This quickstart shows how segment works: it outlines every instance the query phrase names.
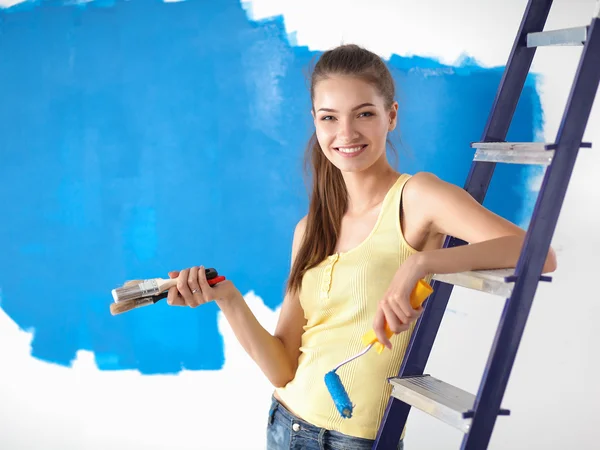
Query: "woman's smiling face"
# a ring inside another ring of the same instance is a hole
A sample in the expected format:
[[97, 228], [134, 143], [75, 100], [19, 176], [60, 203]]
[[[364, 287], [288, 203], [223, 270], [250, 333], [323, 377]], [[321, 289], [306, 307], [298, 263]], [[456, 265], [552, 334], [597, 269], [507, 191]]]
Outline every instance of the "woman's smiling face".
[[322, 150], [331, 163], [343, 172], [355, 172], [362, 171], [370, 167], [381, 158], [386, 158], [386, 144], [388, 132], [395, 129], [398, 105], [395, 101], [391, 108], [386, 107], [384, 99], [373, 85], [357, 77], [333, 75], [319, 81], [314, 88], [313, 115], [317, 138]]

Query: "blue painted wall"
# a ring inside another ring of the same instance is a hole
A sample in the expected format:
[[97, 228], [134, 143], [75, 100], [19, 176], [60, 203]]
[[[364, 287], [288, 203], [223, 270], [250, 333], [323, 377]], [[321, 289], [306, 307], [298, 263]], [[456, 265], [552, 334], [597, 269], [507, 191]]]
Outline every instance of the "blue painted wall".
[[[0, 197], [3, 214], [0, 222], [2, 307], [22, 328], [35, 330], [31, 353], [38, 358], [68, 366], [78, 349], [94, 350], [100, 369], [138, 369], [144, 373], [173, 373], [181, 369], [218, 370], [225, 362], [213, 304], [193, 310], [159, 304], [114, 317], [109, 314], [110, 289], [131, 278], [166, 277], [168, 271], [201, 264], [214, 267], [234, 281], [243, 293], [253, 289], [272, 309], [281, 303], [288, 266], [293, 226], [306, 211], [306, 194], [302, 173], [302, 153], [312, 127], [305, 69], [318, 53], [293, 45], [280, 18], [252, 23], [237, 0], [209, 2], [194, 0], [173, 4], [136, 0], [127, 2], [93, 3], [83, 7], [44, 1], [0, 12]], [[503, 68], [485, 69], [468, 60], [461, 68], [448, 68], [431, 59], [394, 57], [389, 61], [399, 87], [401, 141], [396, 139], [402, 172], [430, 171], [461, 186], [468, 172], [472, 153], [469, 143], [480, 138]], [[485, 206], [516, 222], [527, 200], [522, 194], [528, 171], [517, 166], [499, 167]], [[533, 140], [541, 124], [541, 109], [534, 78], [529, 80], [508, 138], [518, 141]]]

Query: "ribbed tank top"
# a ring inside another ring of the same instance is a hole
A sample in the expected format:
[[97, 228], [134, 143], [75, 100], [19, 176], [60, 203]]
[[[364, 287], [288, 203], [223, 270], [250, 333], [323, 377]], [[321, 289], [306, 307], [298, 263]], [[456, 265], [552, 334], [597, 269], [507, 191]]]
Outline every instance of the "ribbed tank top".
[[364, 347], [361, 337], [372, 328], [377, 307], [399, 266], [412, 254], [418, 252], [405, 241], [400, 224], [400, 207], [403, 188], [411, 175], [402, 174], [386, 194], [374, 227], [368, 237], [356, 247], [346, 252], [331, 255], [315, 267], [307, 271], [303, 277], [299, 298], [307, 320], [301, 342], [299, 364], [294, 379], [285, 386], [276, 390], [279, 397], [293, 412], [314, 425], [353, 436], [374, 440], [392, 390], [387, 378], [398, 374], [414, 325], [407, 331], [391, 337], [392, 350], [386, 349], [380, 354], [373, 350], [345, 365], [337, 371], [355, 407], [352, 418], [342, 418], [336, 409], [324, 383], [324, 376], [341, 362], [361, 351]]

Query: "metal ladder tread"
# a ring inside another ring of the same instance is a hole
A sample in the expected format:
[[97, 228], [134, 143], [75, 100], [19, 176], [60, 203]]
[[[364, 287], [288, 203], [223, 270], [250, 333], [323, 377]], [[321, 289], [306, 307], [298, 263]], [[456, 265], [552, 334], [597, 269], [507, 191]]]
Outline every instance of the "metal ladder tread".
[[[473, 161], [492, 162], [522, 164], [531, 164], [548, 165], [552, 162], [557, 144], [549, 143], [527, 142], [473, 142], [471, 147], [476, 149]], [[580, 148], [591, 148], [591, 143], [582, 142]]]
[[[512, 292], [513, 287], [516, 280], [515, 273], [515, 269], [496, 269], [492, 270], [487, 270], [471, 271], [449, 274], [434, 274], [433, 279], [441, 282], [476, 290], [508, 298]], [[539, 281], [549, 282], [553, 279], [550, 276], [542, 275]]]
[[[466, 433], [470, 427], [475, 396], [459, 388], [428, 375], [400, 377], [389, 378], [389, 382], [393, 387], [392, 396]], [[509, 415], [510, 411], [502, 408], [498, 415]]]
[[579, 46], [584, 44], [588, 37], [588, 26], [581, 26], [569, 28], [529, 33], [527, 36], [527, 47], [556, 46]]

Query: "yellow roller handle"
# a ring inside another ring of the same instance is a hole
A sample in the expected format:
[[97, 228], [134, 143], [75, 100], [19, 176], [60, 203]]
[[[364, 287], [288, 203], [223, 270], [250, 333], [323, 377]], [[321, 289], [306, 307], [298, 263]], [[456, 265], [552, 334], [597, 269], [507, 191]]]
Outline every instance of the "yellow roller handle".
[[[417, 310], [433, 291], [432, 287], [424, 280], [419, 280], [412, 292], [410, 296], [410, 305]], [[382, 353], [385, 347], [377, 338], [373, 329], [372, 329], [362, 337], [363, 344], [366, 346], [375, 343], [374, 347], [379, 354]], [[387, 321], [385, 324], [385, 332], [388, 339], [392, 337], [394, 333], [390, 329]]]

